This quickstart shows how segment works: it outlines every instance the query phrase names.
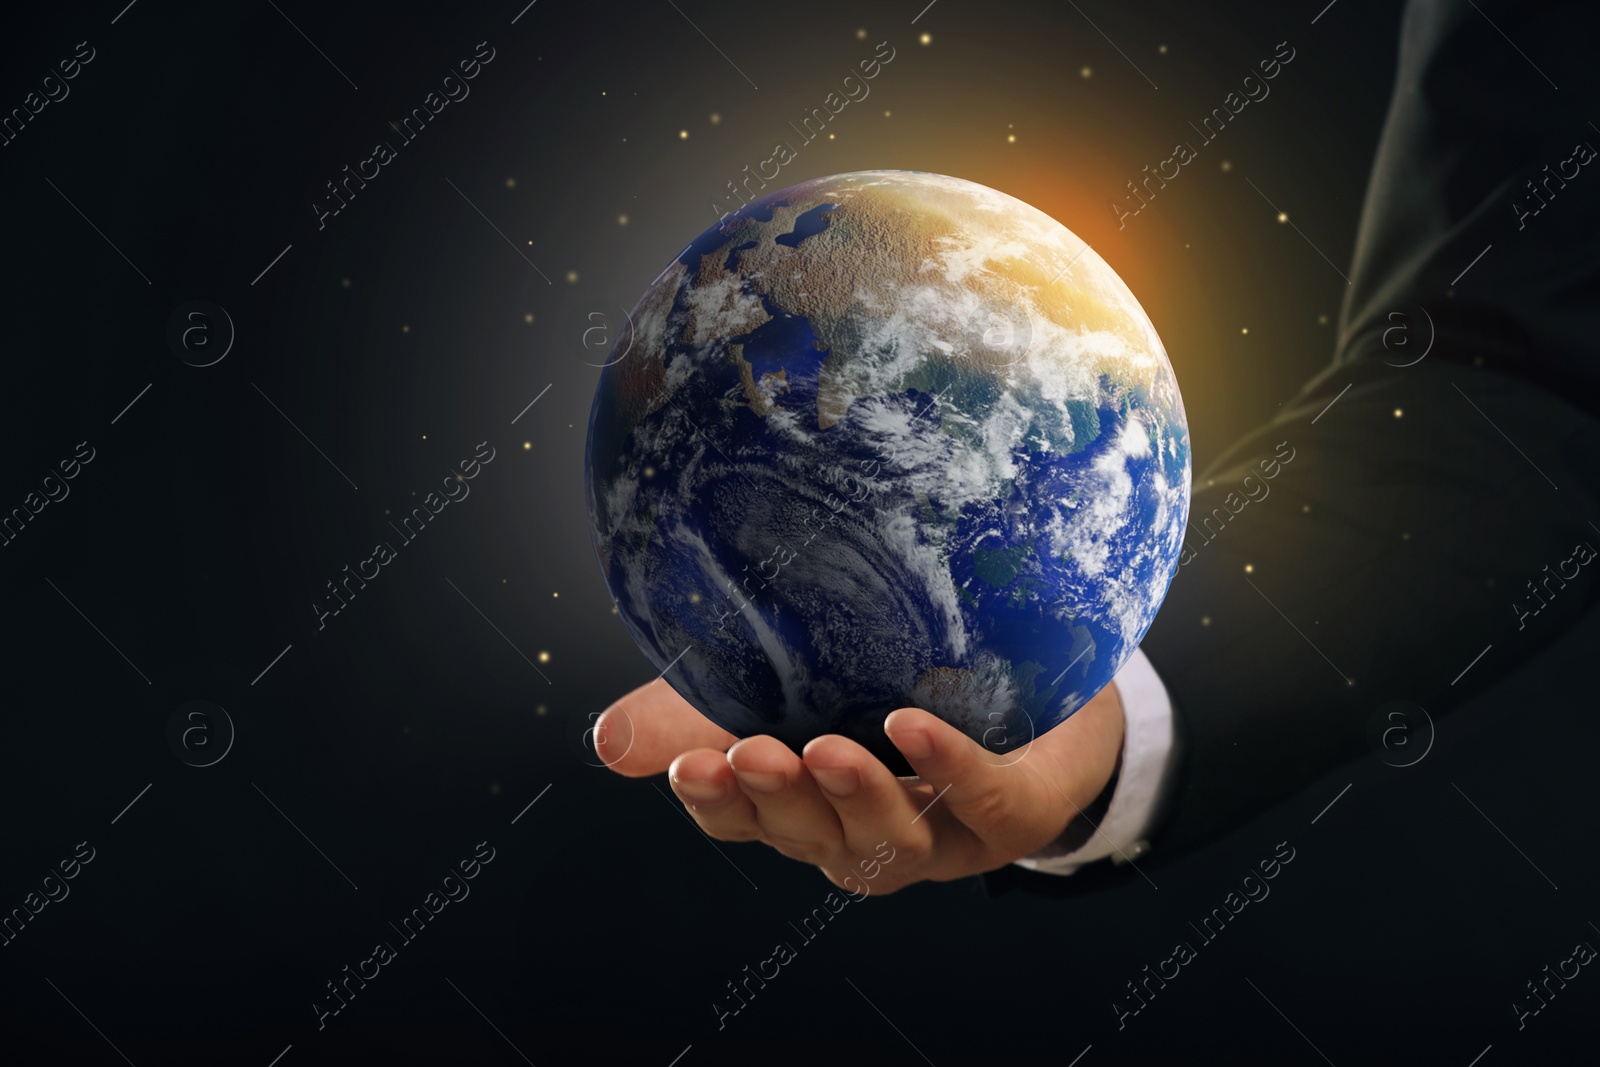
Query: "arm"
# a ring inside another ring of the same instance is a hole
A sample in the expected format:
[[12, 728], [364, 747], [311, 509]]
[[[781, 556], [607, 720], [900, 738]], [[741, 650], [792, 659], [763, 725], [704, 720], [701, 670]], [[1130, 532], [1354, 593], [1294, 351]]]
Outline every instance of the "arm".
[[[1594, 415], [1600, 370], [1593, 339], [1600, 330], [1600, 197], [1550, 185], [1561, 199], [1534, 199], [1528, 186], [1575, 153], [1574, 142], [1600, 143], [1584, 109], [1600, 88], [1600, 74], [1583, 52], [1599, 18], [1592, 4], [1440, 1], [1407, 6], [1396, 85], [1364, 205], [1336, 359], [1276, 419], [1247, 436], [1196, 478], [1189, 547], [1164, 607], [1142, 645], [1172, 694], [1187, 747], [1172, 786], [1171, 818], [1153, 839], [1152, 863], [1198, 846], [1365, 748], [1366, 720], [1388, 699], [1407, 699], [1445, 713], [1539, 654], [1595, 603], [1598, 583], [1588, 572], [1546, 583], [1583, 541], [1600, 546], [1600, 452]], [[1214, 508], [1275, 457], [1282, 469], [1238, 515]], [[1564, 76], [1559, 93], [1504, 41], [1502, 31]], [[1479, 56], [1501, 57], [1486, 72]]]
[[[1577, 542], [1600, 543], [1595, 405], [1600, 369], [1592, 340], [1600, 331], [1600, 198], [1546, 179], [1551, 167], [1569, 174], [1600, 142], [1583, 109], [1600, 87], [1600, 74], [1583, 53], [1598, 18], [1592, 4], [1439, 1], [1407, 7], [1394, 94], [1369, 183], [1335, 361], [1270, 423], [1247, 436], [1196, 478], [1188, 545], [1163, 610], [1141, 644], [1171, 694], [1184, 751], [1167, 781], [1170, 815], [1150, 836], [1152, 866], [1198, 847], [1364, 749], [1366, 720], [1388, 699], [1407, 699], [1444, 713], [1536, 656], [1596, 602], [1596, 582], [1572, 560]], [[1066, 893], [1119, 875], [1096, 869], [1062, 881], [1003, 871], [988, 880]], [[1559, 93], [1500, 37], [1502, 31], [1563, 75]], [[1230, 493], [1249, 500], [1236, 514], [1223, 503]], [[1482, 56], [1501, 57], [1493, 70], [1483, 70]]]

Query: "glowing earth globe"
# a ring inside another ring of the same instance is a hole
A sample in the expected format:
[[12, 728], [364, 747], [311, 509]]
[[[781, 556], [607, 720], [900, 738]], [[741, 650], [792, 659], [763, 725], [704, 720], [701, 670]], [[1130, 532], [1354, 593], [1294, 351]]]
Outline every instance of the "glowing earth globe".
[[1189, 506], [1190, 450], [1184, 408], [1171, 366], [1153, 326], [1126, 285], [1078, 236], [1029, 204], [971, 181], [921, 172], [869, 171], [810, 180], [751, 202], [693, 240], [646, 289], [607, 358], [589, 417], [585, 478], [595, 548], [623, 625], [668, 684], [709, 718], [736, 735], [771, 734], [797, 750], [816, 735], [839, 732], [903, 768], [881, 727], [888, 712], [910, 705], [932, 711], [996, 753], [1012, 752], [1064, 720], [1110, 681], [1152, 622], [1176, 569]]

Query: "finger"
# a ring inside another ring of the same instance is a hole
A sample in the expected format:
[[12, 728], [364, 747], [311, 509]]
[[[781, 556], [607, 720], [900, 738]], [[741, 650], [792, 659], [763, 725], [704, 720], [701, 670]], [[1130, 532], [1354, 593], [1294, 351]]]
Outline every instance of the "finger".
[[894, 773], [861, 745], [840, 735], [825, 735], [806, 744], [802, 761], [839, 818], [847, 850], [857, 857], [871, 857], [886, 842], [906, 866], [917, 866], [925, 860], [933, 846], [933, 822], [919, 817], [923, 806], [929, 799], [910, 792]]
[[779, 851], [793, 859], [821, 866], [840, 857], [843, 847], [843, 834], [839, 819], [801, 761], [785, 744], [769, 736], [756, 736], [736, 743], [728, 752], [726, 757], [736, 776], [741, 791], [753, 802], [764, 839]]
[[832, 884], [856, 900], [890, 895], [903, 889], [927, 881], [947, 881], [980, 873], [981, 867], [956, 871], [941, 862], [934, 871], [927, 867], [913, 868], [900, 862], [895, 853], [883, 850], [877, 858], [859, 861], [856, 868], [824, 868], [822, 872]]
[[983, 841], [1006, 852], [1018, 848], [1031, 851], [1058, 833], [1067, 822], [1067, 802], [1038, 776], [1017, 763], [995, 757], [950, 724], [919, 708], [896, 709], [885, 721], [884, 730], [924, 781], [933, 786], [939, 803]]
[[680, 754], [670, 765], [669, 778], [673, 789], [702, 830], [711, 837], [728, 841], [749, 841], [758, 839], [763, 835], [755, 816], [755, 806], [739, 788], [723, 751], [710, 748], [701, 748]]
[[596, 752], [611, 769], [631, 778], [662, 773], [680, 753], [697, 748], [713, 748], [724, 751], [738, 739], [713, 723], [680, 696], [661, 678], [627, 694], [605, 710], [595, 724], [593, 738]]

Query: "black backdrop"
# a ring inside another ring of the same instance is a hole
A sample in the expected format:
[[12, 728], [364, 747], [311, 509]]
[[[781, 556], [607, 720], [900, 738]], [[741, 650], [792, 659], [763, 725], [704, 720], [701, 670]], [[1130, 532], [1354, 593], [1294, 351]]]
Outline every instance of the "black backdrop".
[[[794, 165], [794, 179], [876, 166], [952, 172], [1023, 196], [1085, 235], [1140, 295], [1170, 350], [1190, 412], [1197, 470], [1329, 358], [1344, 265], [1394, 66], [1397, 6], [1375, 1], [1216, 4], [828, 3], [755, 9], [721, 2], [458, 5], [112, 2], [8, 12], [0, 105], [29, 109], [0, 152], [5, 225], [0, 507], [38, 508], [0, 550], [6, 616], [0, 910], [25, 909], [0, 948], [0, 1047], [13, 1063], [812, 1063], [825, 1057], [891, 1063], [1453, 1063], [1538, 1062], [1583, 1036], [1595, 1002], [1581, 977], [1521, 1032], [1508, 1004], [1591, 934], [1597, 870], [1578, 809], [1596, 728], [1531, 675], [1451, 720], [1414, 767], [1363, 760], [1148, 884], [1057, 900], [944, 883], [850, 906], [723, 1029], [711, 1006], [824, 898], [824, 879], [757, 846], [708, 845], [663, 787], [599, 771], [578, 740], [588, 716], [654, 673], [619, 627], [588, 543], [580, 474], [597, 342], [672, 254], [708, 223], [725, 183], [881, 38], [897, 48], [874, 100]], [[1294, 67], [1200, 167], [1121, 231], [1104, 203], [1285, 38], [1299, 49]], [[1112, 1006], [1282, 841], [1295, 853], [1271, 888], [1121, 1029]], [[385, 131], [474, 54], [493, 57], [411, 144]], [[412, 544], [389, 526], [478, 452], [492, 456]], [[383, 137], [399, 151], [337, 215], [312, 206]], [[322, 1027], [312, 1005], [386, 940], [397, 955]], [[398, 557], [326, 618], [327, 585], [388, 540]], [[446, 887], [457, 896], [410, 942], [391, 926]], [[1277, 225], [1242, 176], [1289, 204], [1305, 240]], [[492, 857], [462, 889], [444, 877], [473, 855]], [[44, 479], [75, 455], [92, 455], [70, 481]]]

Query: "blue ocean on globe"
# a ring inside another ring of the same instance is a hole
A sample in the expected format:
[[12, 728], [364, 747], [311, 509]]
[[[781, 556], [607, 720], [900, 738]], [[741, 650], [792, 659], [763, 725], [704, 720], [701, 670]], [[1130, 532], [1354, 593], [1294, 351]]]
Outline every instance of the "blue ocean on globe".
[[1067, 718], [1110, 681], [1150, 626], [1176, 570], [1190, 504], [1190, 449], [1184, 408], [1166, 351], [1132, 292], [1092, 249], [1053, 218], [1008, 195], [962, 179], [920, 172], [867, 171], [811, 180], [754, 201], [703, 233], [670, 263], [636, 304], [601, 373], [588, 426], [586, 486], [595, 548], [622, 623], [665, 681], [709, 718], [736, 735], [771, 734], [797, 750], [819, 734], [841, 733], [901, 767], [881, 728], [888, 712], [911, 705], [933, 712], [997, 754], [1014, 752]]

